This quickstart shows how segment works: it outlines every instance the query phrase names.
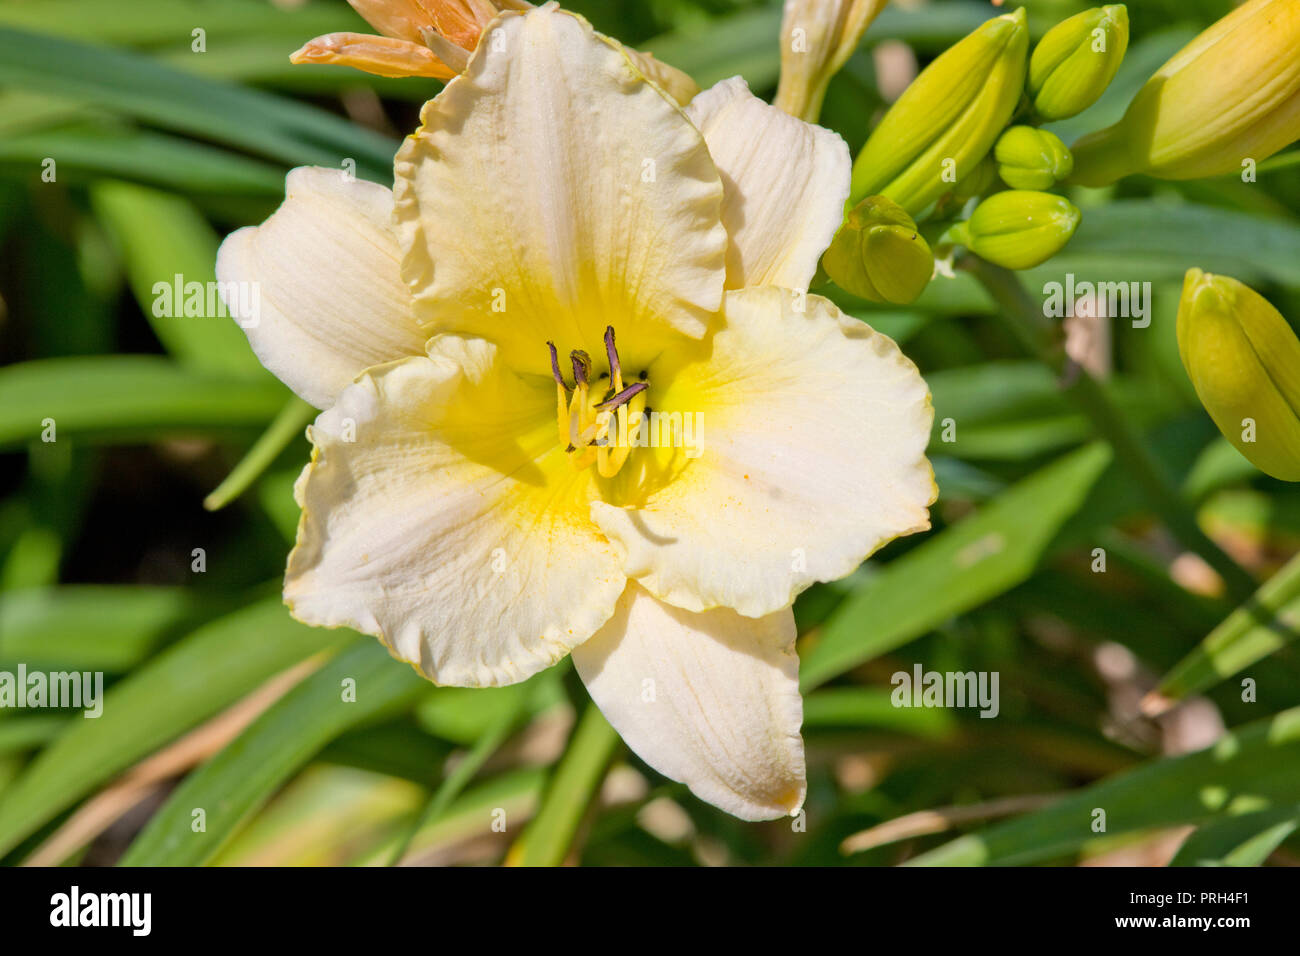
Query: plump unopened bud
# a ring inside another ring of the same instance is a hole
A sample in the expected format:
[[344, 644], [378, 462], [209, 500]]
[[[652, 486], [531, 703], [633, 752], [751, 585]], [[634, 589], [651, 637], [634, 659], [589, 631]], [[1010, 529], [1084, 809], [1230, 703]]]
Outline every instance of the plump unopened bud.
[[866, 29], [886, 5], [887, 0], [785, 0], [781, 30], [781, 69], [779, 85], [773, 105], [807, 122], [816, 122], [829, 82], [853, 53]]
[[851, 211], [823, 257], [822, 265], [835, 284], [855, 295], [879, 303], [906, 304], [916, 300], [933, 276], [934, 258], [929, 246], [906, 211], [884, 196], [867, 197]]
[[1224, 436], [1261, 471], [1280, 479], [1300, 482], [1300, 341], [1281, 314], [1258, 293], [1231, 277], [1211, 275], [1194, 268], [1186, 274], [1176, 325], [1180, 356], [1200, 400]]
[[1295, 0], [1249, 0], [1202, 33], [1159, 69], [1134, 98], [1120, 122], [1074, 143], [1075, 169], [1073, 181], [1088, 186], [1105, 186], [1127, 175], [1141, 173], [1162, 179], [1181, 180], [1214, 176], [1239, 171], [1251, 161], [1260, 162], [1300, 137], [1300, 3]]
[[955, 224], [945, 233], [944, 240], [961, 245], [988, 261], [1009, 269], [1027, 269], [1042, 264], [1060, 251], [1072, 236], [1080, 220], [1079, 210], [1063, 197], [1043, 192], [1009, 190], [992, 195], [979, 204], [969, 220]]
[[1014, 126], [1005, 131], [997, 141], [994, 152], [999, 174], [1007, 185], [1019, 190], [1045, 190], [1069, 176], [1073, 168], [1073, 157], [1065, 145], [1054, 133], [1028, 126]]
[[953, 187], [952, 198], [958, 203], [964, 203], [972, 198], [980, 196], [992, 189], [997, 184], [998, 174], [997, 163], [994, 156], [990, 153]]
[[1014, 13], [992, 18], [934, 60], [906, 90], [875, 129], [854, 164], [850, 201], [856, 203], [871, 195], [886, 195], [915, 217], [972, 171], [991, 149], [997, 137], [1009, 121], [1021, 97], [1025, 80], [1028, 38], [1025, 13], [1022, 8]]
[[1036, 113], [1045, 120], [1054, 121], [1074, 116], [1093, 104], [1109, 86], [1122, 62], [1128, 46], [1129, 28], [1126, 6], [1119, 4], [1091, 9], [1066, 19], [1048, 31], [1034, 48], [1029, 64], [1028, 89]]

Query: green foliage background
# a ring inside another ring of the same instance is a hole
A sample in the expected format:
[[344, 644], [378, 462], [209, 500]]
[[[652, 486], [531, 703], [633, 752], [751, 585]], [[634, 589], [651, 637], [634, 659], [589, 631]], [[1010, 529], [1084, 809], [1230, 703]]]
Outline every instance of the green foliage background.
[[[1182, 491], [1157, 509], [1049, 372], [999, 322], [998, 306], [969, 274], [934, 283], [912, 308], [883, 310], [838, 295], [841, 305], [896, 338], [931, 383], [937, 415], [957, 422], [957, 441], [931, 445], [940, 491], [932, 532], [893, 544], [847, 580], [811, 590], [798, 601], [810, 781], [806, 825], [738, 823], [651, 772], [620, 746], [565, 664], [517, 688], [475, 692], [427, 685], [369, 638], [297, 625], [279, 603], [279, 577], [297, 518], [289, 487], [307, 456], [304, 408], [258, 364], [231, 320], [154, 317], [154, 282], [210, 279], [221, 235], [264, 218], [279, 204], [288, 167], [356, 160], [358, 175], [391, 183], [391, 153], [436, 82], [378, 79], [340, 68], [290, 67], [288, 53], [318, 34], [366, 27], [341, 0], [0, 0], [0, 669], [104, 670], [110, 695], [98, 721], [69, 712], [0, 710], [0, 861], [102, 864], [367, 864], [453, 862], [624, 864], [1166, 863], [1295, 864], [1300, 854], [1300, 669], [1290, 641], [1300, 617], [1300, 589], [1278, 583], [1234, 615], [1241, 596], [1214, 590], [1166, 528], [1171, 513], [1186, 514], [1262, 583], [1300, 548], [1300, 490], [1262, 476], [1217, 435], [1180, 368], [1173, 326], [1182, 274], [1192, 265], [1248, 281], [1291, 317], [1300, 316], [1300, 178], [1288, 158], [1265, 167], [1254, 185], [1232, 178], [1176, 184], [1133, 179], [1107, 190], [1070, 192], [1085, 218], [1064, 254], [1022, 277], [1031, 293], [1062, 277], [1154, 283], [1151, 328], [1112, 322], [1115, 368], [1105, 392]], [[780, 4], [763, 0], [576, 0], [568, 5], [604, 31], [688, 71], [704, 86], [738, 72], [766, 96], [777, 81]], [[831, 88], [821, 120], [858, 151], [881, 107], [872, 50], [903, 42], [923, 63], [998, 10], [976, 0], [890, 5]], [[1231, 5], [1225, 0], [1138, 0], [1129, 4], [1133, 41], [1120, 75], [1098, 105], [1054, 128], [1066, 141], [1114, 121], [1148, 74]], [[893, 707], [889, 676], [913, 668], [1000, 673], [1001, 714]], [[1033, 35], [1087, 5], [1066, 0], [1029, 0]], [[265, 432], [246, 477], [218, 494], [234, 502], [212, 513], [202, 503]], [[1138, 712], [1138, 700], [1172, 671], [1161, 689], [1190, 701], [1155, 719]], [[930, 808], [951, 819], [927, 830], [907, 815]], [[342, 678], [356, 678], [358, 704], [338, 706]], [[853, 845], [845, 838], [891, 820], [895, 827]], [[191, 52], [193, 28], [206, 30], [206, 53]], [[41, 442], [43, 419], [56, 420], [58, 441]], [[56, 158], [57, 181], [41, 181], [44, 158]], [[193, 808], [206, 809], [206, 830], [193, 831]], [[1106, 572], [1094, 572], [1094, 548], [1106, 549]], [[1095, 808], [1106, 810], [1106, 833], [1093, 831]]]

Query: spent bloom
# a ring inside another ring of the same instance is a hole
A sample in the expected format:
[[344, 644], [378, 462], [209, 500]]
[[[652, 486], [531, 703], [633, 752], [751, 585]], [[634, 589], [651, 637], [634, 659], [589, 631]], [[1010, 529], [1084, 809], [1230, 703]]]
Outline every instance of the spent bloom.
[[[487, 25], [502, 11], [527, 11], [535, 6], [527, 0], [347, 0], [381, 35], [341, 32], [314, 38], [289, 57], [294, 64], [326, 64], [343, 65], [385, 77], [421, 76], [448, 79], [463, 72]], [[684, 106], [700, 90], [688, 75], [646, 53], [624, 47], [625, 54], [633, 59], [638, 70]]]
[[863, 34], [885, 6], [888, 0], [785, 0], [781, 30], [781, 73], [774, 105], [793, 115], [811, 122], [818, 116], [831, 78], [843, 67], [855, 50]]
[[369, 632], [436, 683], [480, 687], [518, 682], [570, 655], [596, 704], [644, 761], [723, 809], [752, 820], [795, 812], [806, 789], [792, 599], [813, 582], [841, 578], [890, 538], [926, 528], [936, 488], [924, 454], [933, 413], [924, 381], [892, 341], [805, 290], [841, 218], [850, 176], [847, 149], [837, 136], [764, 104], [737, 78], [721, 82], [680, 109], [622, 48], [577, 17], [550, 5], [494, 19], [463, 72], [429, 103], [396, 157], [394, 190], [315, 167], [291, 172], [285, 202], [263, 225], [234, 232], [219, 251], [219, 278], [261, 283], [262, 319], [247, 335], [262, 363], [322, 412], [308, 431], [315, 450], [294, 491], [303, 512], [285, 578], [285, 599], [300, 621]]

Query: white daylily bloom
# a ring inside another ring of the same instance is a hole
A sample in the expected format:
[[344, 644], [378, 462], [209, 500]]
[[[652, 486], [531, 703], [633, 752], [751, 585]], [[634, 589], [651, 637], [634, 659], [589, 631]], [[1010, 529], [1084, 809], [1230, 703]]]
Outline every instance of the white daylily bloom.
[[[299, 394], [325, 410], [309, 430], [315, 454], [295, 489], [304, 513], [286, 574], [285, 597], [299, 620], [373, 633], [436, 683], [483, 687], [523, 680], [570, 653], [596, 704], [645, 762], [746, 820], [796, 812], [806, 789], [791, 601], [808, 585], [845, 575], [892, 537], [926, 528], [936, 488], [924, 454], [933, 415], [924, 381], [891, 341], [804, 290], [840, 221], [849, 186], [849, 155], [840, 138], [761, 103], [735, 78], [700, 95], [685, 113], [638, 70], [635, 59], [579, 18], [549, 6], [496, 19], [464, 72], [423, 108], [421, 128], [398, 151], [394, 193], [317, 168], [292, 172], [284, 204], [264, 225], [232, 234], [219, 252], [219, 279], [261, 283], [262, 320], [247, 333], [260, 359]], [[680, 425], [660, 431], [658, 445], [634, 447], [654, 417]]]

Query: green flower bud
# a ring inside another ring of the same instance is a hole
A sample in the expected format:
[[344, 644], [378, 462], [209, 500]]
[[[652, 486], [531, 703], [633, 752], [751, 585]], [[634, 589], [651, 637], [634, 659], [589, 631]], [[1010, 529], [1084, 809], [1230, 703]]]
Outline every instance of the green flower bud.
[[968, 221], [957, 223], [945, 233], [945, 240], [962, 245], [988, 261], [1009, 269], [1027, 269], [1042, 264], [1061, 250], [1072, 236], [1080, 220], [1080, 211], [1063, 197], [1041, 192], [1011, 190], [994, 194], [980, 203]]
[[850, 197], [852, 204], [872, 195], [886, 195], [915, 217], [972, 171], [990, 150], [999, 133], [1007, 125], [1022, 95], [1026, 69], [1028, 38], [1025, 11], [992, 18], [935, 59], [904, 92], [875, 129], [855, 162]]
[[969, 173], [965, 176], [953, 187], [952, 196], [959, 203], [964, 203], [970, 199], [982, 195], [989, 190], [996, 184], [998, 176], [997, 163], [992, 155], [988, 155]]
[[1207, 274], [1196, 268], [1187, 271], [1177, 319], [1177, 334], [1180, 356], [1200, 400], [1223, 435], [1260, 470], [1281, 480], [1300, 481], [1300, 341], [1281, 314], [1259, 294], [1234, 278]]
[[1248, 161], [1260, 162], [1300, 137], [1300, 5], [1296, 0], [1250, 0], [1208, 28], [1161, 67], [1133, 99], [1120, 123], [1085, 137], [1074, 144], [1075, 170], [1073, 181], [1088, 186], [1104, 186], [1135, 172], [1170, 180], [1204, 178], [1241, 170]]
[[876, 303], [910, 304], [920, 295], [933, 275], [934, 259], [928, 244], [918, 231], [915, 223], [899, 205], [884, 196], [873, 196], [866, 199], [851, 211], [823, 257], [822, 264], [831, 279], [848, 292]]
[[1073, 169], [1073, 156], [1060, 138], [1047, 131], [1028, 126], [1014, 126], [1005, 131], [998, 140], [994, 152], [999, 174], [1004, 182], [1016, 190], [1044, 190], [1070, 175]]
[[1126, 6], [1117, 4], [1092, 9], [1066, 19], [1048, 31], [1035, 47], [1029, 65], [1028, 90], [1037, 115], [1052, 122], [1074, 116], [1093, 104], [1111, 83], [1125, 55], [1128, 43], [1129, 27]]

